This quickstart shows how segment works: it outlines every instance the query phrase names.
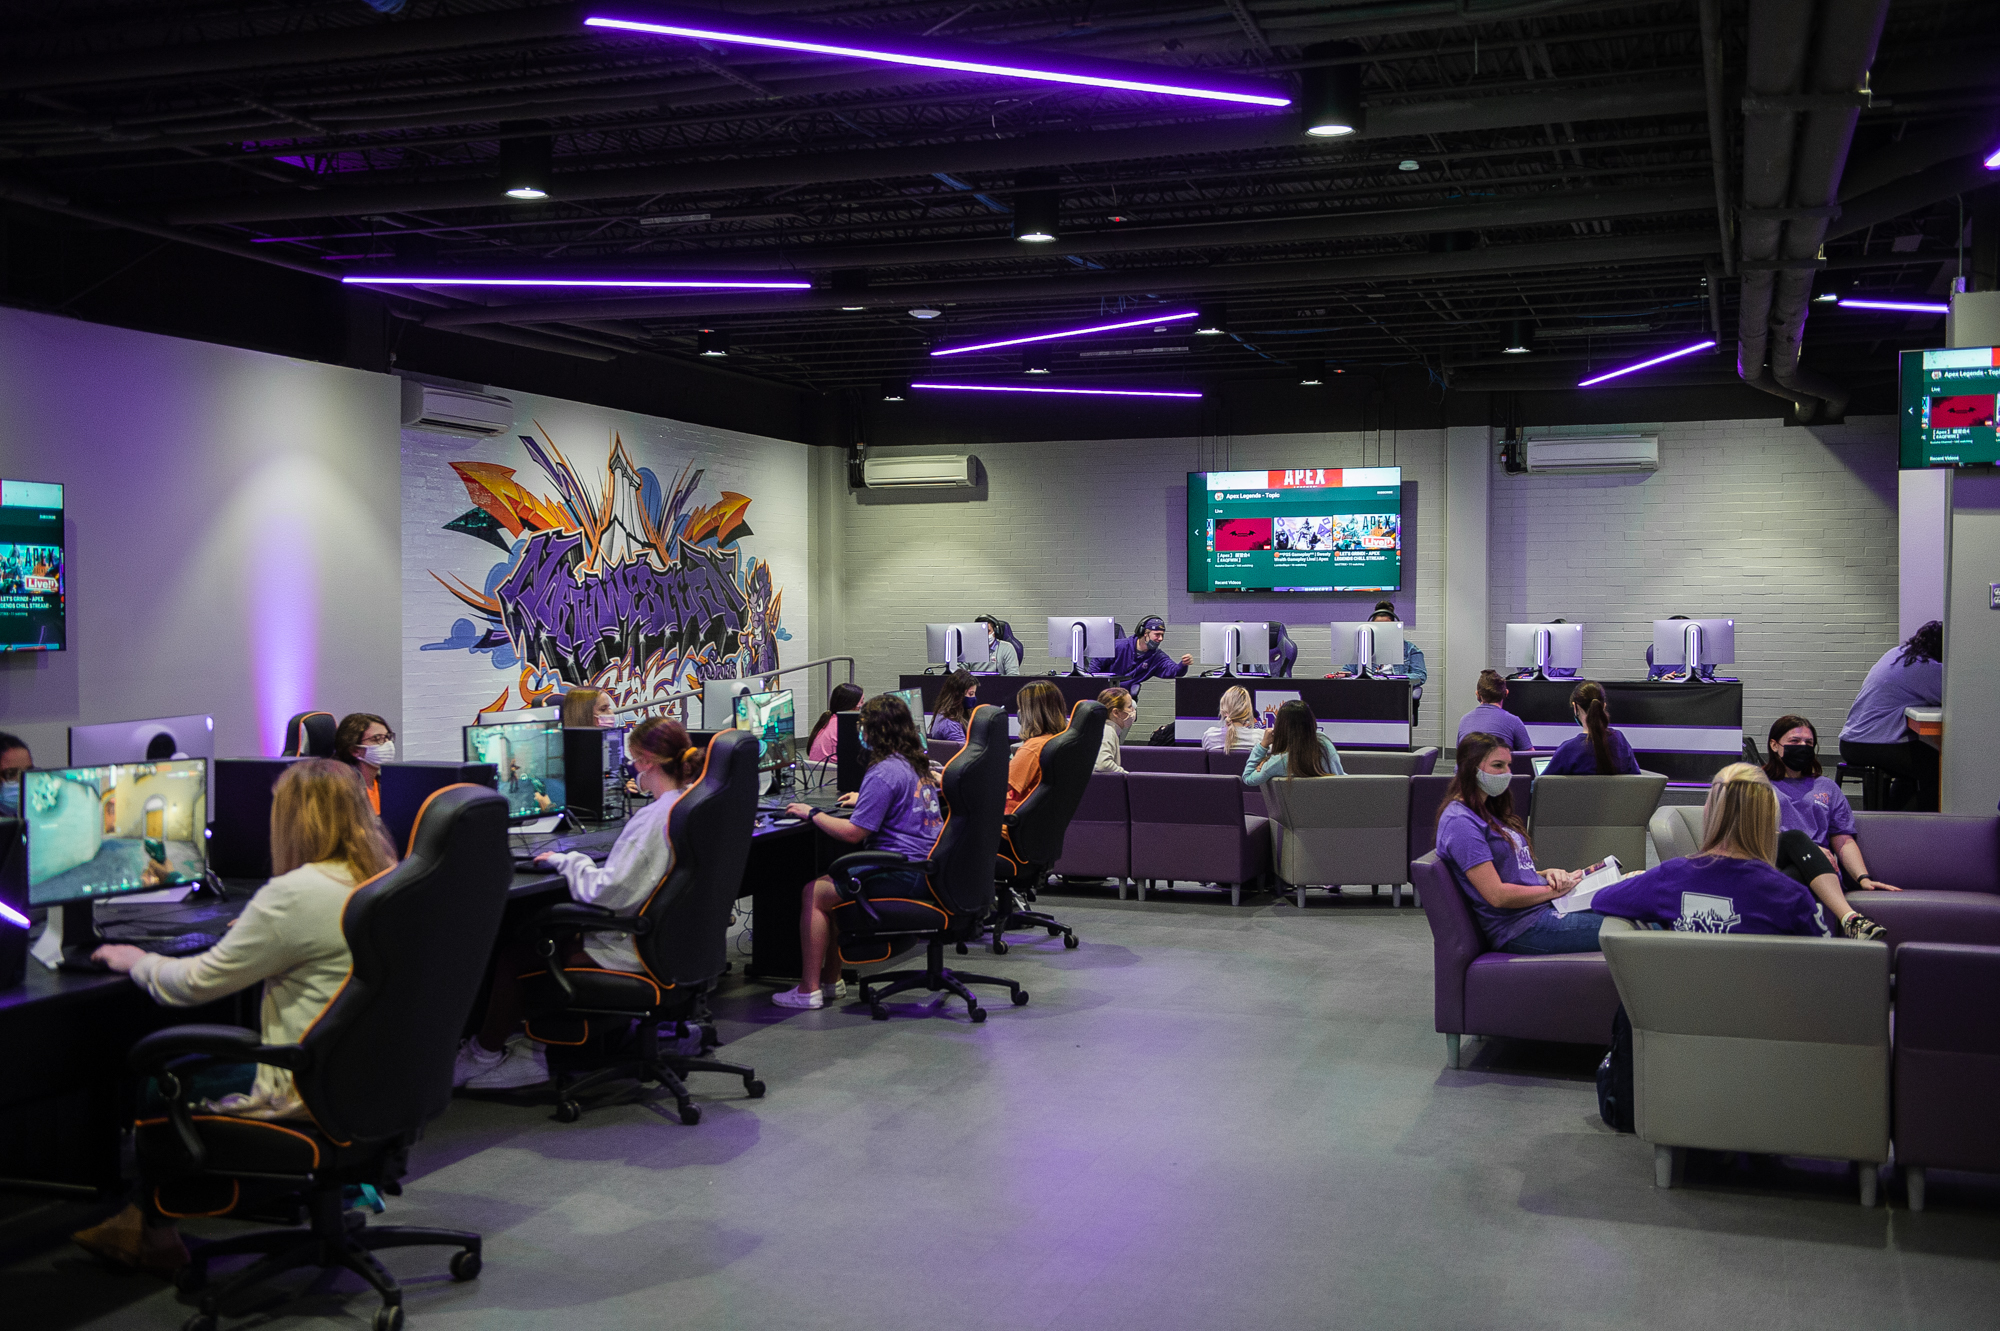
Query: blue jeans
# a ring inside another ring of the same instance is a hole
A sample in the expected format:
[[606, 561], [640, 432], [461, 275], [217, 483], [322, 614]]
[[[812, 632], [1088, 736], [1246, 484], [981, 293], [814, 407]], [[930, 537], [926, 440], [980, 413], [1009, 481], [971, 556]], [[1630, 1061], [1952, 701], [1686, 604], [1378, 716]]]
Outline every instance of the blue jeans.
[[1501, 946], [1499, 950], [1507, 953], [1535, 955], [1593, 952], [1600, 951], [1599, 933], [1605, 917], [1593, 911], [1583, 910], [1564, 916], [1558, 915], [1552, 908], [1540, 914], [1528, 928]]

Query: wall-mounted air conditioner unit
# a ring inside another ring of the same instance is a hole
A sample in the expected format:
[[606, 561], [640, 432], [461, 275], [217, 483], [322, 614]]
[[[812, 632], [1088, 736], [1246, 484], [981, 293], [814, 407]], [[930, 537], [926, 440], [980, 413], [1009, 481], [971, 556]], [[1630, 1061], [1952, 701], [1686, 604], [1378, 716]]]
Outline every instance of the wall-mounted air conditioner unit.
[[965, 487], [976, 484], [975, 461], [970, 455], [942, 455], [919, 457], [866, 457], [862, 464], [862, 484], [869, 488]]
[[1524, 447], [1526, 471], [1532, 474], [1578, 474], [1657, 471], [1659, 467], [1659, 444], [1658, 435], [1636, 435], [1608, 436], [1562, 436], [1527, 440]]
[[406, 379], [402, 383], [402, 423], [404, 427], [429, 431], [486, 436], [496, 435], [508, 429], [515, 420], [514, 404], [507, 397]]

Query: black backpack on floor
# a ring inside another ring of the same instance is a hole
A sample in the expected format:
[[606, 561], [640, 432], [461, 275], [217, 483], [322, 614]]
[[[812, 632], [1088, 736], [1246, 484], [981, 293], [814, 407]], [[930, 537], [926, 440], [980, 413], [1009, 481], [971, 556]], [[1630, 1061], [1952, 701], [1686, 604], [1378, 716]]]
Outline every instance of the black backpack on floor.
[[1635, 1129], [1633, 1048], [1632, 1027], [1622, 1002], [1613, 1016], [1610, 1050], [1600, 1064], [1596, 1076], [1600, 1114], [1604, 1122], [1620, 1133], [1633, 1133]]

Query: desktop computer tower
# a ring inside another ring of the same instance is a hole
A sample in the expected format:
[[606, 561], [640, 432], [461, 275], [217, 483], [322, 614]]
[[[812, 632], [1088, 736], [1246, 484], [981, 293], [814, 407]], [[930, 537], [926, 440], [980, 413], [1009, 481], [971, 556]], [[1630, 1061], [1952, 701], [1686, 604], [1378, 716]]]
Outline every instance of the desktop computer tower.
[[625, 807], [623, 783], [625, 778], [624, 730], [616, 728], [572, 727], [563, 730], [565, 798], [568, 808], [578, 817], [591, 821], [603, 821], [621, 814]]
[[269, 829], [275, 782], [297, 757], [258, 757], [216, 760], [212, 770], [215, 795], [208, 852], [209, 868], [221, 878], [265, 881], [272, 875]]
[[0, 908], [0, 970], [0, 991], [20, 984], [24, 977], [28, 949], [26, 851], [23, 840], [24, 822], [18, 818], [0, 818]]
[[410, 833], [425, 801], [437, 791], [451, 785], [465, 783], [481, 785], [498, 790], [497, 770], [494, 764], [445, 761], [392, 762], [381, 769], [378, 777], [382, 820], [398, 858], [408, 854]]
[[866, 747], [862, 741], [860, 729], [860, 713], [856, 711], [836, 713], [834, 720], [836, 727], [836, 791], [843, 794], [858, 791], [866, 766]]

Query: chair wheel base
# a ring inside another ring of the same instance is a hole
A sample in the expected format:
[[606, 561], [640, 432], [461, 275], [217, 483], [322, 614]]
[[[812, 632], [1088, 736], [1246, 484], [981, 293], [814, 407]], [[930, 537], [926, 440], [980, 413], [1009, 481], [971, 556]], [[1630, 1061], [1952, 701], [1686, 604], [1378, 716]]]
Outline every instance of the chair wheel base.
[[1080, 940], [1072, 933], [1065, 933], [1063, 936], [1064, 943], [1063, 944], [1066, 950], [1075, 950], [1080, 944]]
[[1020, 990], [1013, 994], [1011, 1000], [1015, 1007], [1024, 1006], [1030, 1001], [1030, 996], [1028, 992], [1024, 990]]
[[403, 1310], [400, 1304], [384, 1305], [377, 1311], [373, 1320], [373, 1331], [402, 1331], [404, 1320]]
[[463, 1250], [453, 1256], [449, 1263], [449, 1271], [453, 1280], [462, 1282], [474, 1279], [480, 1274], [483, 1264], [481, 1253], [469, 1250]]
[[763, 1098], [766, 1092], [766, 1085], [760, 1080], [752, 1078], [745, 1080], [745, 1090], [747, 1098], [756, 1099]]
[[555, 1121], [563, 1123], [573, 1123], [579, 1121], [582, 1115], [581, 1105], [577, 1101], [571, 1100], [558, 1101], [553, 1116]]
[[986, 1021], [988, 1013], [985, 1009], [977, 1007], [971, 1007], [969, 1010], [970, 1021], [974, 1024], [982, 1024]]

